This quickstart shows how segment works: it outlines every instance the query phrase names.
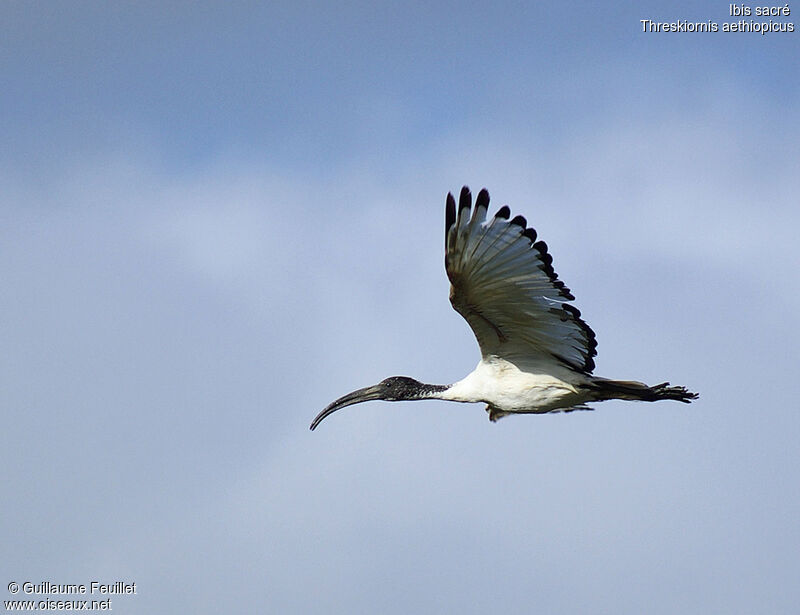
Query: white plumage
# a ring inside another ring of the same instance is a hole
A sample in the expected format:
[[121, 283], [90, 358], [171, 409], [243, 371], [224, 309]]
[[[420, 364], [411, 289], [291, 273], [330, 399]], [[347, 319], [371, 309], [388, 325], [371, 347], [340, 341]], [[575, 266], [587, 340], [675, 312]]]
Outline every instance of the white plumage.
[[587, 402], [617, 399], [648, 401], [670, 399], [688, 403], [698, 396], [682, 387], [672, 387], [665, 383], [651, 387], [639, 382], [610, 380], [592, 375], [597, 344], [594, 333], [571, 303], [575, 297], [554, 272], [546, 243], [537, 240], [536, 233], [521, 215], [510, 220], [510, 209], [505, 205], [487, 222], [489, 195], [485, 189], [479, 192], [473, 208], [470, 189], [463, 187], [457, 205], [451, 193], [447, 195], [445, 234], [445, 265], [450, 284], [450, 299], [453, 306], [468, 322], [478, 341], [482, 357], [476, 369], [464, 379], [451, 385], [428, 385], [406, 377], [391, 377], [376, 385], [355, 391], [336, 400], [322, 411], [311, 424], [312, 431], [327, 415], [345, 406], [375, 399], [392, 401], [430, 399], [486, 403], [490, 421], [514, 413], [543, 413], [562, 410], [588, 409]]

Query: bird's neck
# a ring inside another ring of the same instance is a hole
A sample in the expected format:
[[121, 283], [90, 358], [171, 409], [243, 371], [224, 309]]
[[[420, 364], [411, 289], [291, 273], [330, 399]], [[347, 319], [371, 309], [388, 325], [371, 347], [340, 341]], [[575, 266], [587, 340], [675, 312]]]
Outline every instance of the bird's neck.
[[443, 395], [449, 387], [449, 385], [442, 385], [421, 383], [420, 385], [414, 393], [414, 399], [443, 399]]

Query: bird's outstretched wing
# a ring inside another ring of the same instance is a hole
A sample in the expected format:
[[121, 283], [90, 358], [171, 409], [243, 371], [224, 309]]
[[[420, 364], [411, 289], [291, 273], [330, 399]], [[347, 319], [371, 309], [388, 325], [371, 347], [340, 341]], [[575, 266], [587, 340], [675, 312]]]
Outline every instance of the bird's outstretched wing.
[[516, 357], [525, 360], [550, 362], [554, 359], [574, 370], [587, 374], [593, 371], [597, 345], [594, 332], [581, 318], [579, 311], [569, 303], [575, 298], [553, 270], [551, 257], [544, 242], [536, 240], [536, 230], [527, 227], [525, 217], [517, 216], [510, 220], [510, 209], [505, 205], [486, 223], [489, 195], [484, 188], [478, 195], [473, 209], [471, 191], [465, 186], [460, 192], [458, 207], [452, 194], [447, 194], [445, 267], [451, 284], [450, 299], [453, 306], [467, 321], [475, 334], [484, 357], [494, 355], [512, 360]]

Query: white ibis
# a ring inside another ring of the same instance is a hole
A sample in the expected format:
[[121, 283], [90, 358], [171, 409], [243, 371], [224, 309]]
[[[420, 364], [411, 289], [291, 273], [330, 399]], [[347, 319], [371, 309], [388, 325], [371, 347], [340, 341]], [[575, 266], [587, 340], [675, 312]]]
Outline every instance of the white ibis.
[[491, 422], [510, 414], [538, 414], [559, 411], [590, 410], [586, 403], [613, 399], [646, 401], [673, 400], [689, 403], [699, 395], [667, 382], [653, 386], [634, 381], [611, 380], [592, 375], [597, 344], [595, 334], [571, 302], [575, 298], [555, 273], [547, 246], [521, 215], [511, 219], [508, 206], [501, 207], [490, 221], [486, 221], [490, 194], [484, 189], [480, 191], [473, 207], [471, 191], [466, 186], [461, 190], [458, 207], [452, 194], [446, 196], [445, 265], [450, 283], [450, 302], [466, 320], [476, 336], [482, 356], [475, 370], [463, 379], [451, 385], [425, 384], [406, 376], [390, 377], [377, 384], [351, 392], [328, 405], [310, 424], [313, 431], [324, 418], [343, 407], [371, 400], [396, 401], [434, 399], [462, 402], [484, 402]]

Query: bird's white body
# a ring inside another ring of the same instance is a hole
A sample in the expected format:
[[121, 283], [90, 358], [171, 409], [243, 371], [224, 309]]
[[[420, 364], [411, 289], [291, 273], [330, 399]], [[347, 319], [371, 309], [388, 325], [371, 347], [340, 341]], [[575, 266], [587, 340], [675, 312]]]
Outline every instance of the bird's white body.
[[588, 382], [587, 377], [564, 368], [559, 369], [551, 364], [545, 368], [534, 365], [526, 365], [524, 369], [505, 359], [495, 356], [489, 356], [480, 361], [474, 371], [445, 390], [437, 394], [438, 399], [463, 402], [484, 402], [490, 407], [490, 411], [506, 413], [546, 413], [554, 410], [579, 406], [588, 400], [589, 396], [578, 388], [579, 384]]

